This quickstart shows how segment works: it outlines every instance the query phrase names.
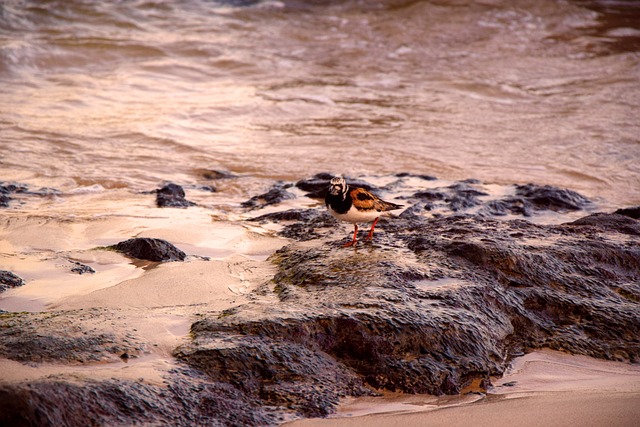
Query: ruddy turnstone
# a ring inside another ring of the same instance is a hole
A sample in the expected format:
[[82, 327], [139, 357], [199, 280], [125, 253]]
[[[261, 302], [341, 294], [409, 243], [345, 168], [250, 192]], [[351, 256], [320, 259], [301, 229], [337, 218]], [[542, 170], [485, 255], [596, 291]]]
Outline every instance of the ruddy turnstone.
[[402, 205], [386, 202], [363, 188], [357, 187], [350, 187], [343, 177], [335, 177], [331, 179], [328, 191], [325, 198], [325, 203], [331, 215], [340, 220], [350, 222], [354, 224], [354, 232], [352, 241], [345, 244], [344, 247], [349, 247], [355, 245], [357, 241], [358, 223], [366, 223], [374, 221], [368, 235], [367, 240], [372, 240], [374, 229], [381, 215], [385, 212], [401, 208]]

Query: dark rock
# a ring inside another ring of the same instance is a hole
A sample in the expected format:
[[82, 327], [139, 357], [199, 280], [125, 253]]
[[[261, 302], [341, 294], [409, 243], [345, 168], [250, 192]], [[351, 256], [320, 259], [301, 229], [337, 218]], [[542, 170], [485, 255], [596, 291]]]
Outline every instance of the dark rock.
[[320, 229], [328, 229], [337, 226], [337, 221], [323, 208], [319, 209], [297, 209], [271, 213], [251, 219], [250, 221], [286, 223], [278, 234], [284, 237], [301, 241], [305, 241], [320, 238], [324, 233], [317, 232]]
[[248, 221], [265, 222], [297, 221], [308, 221], [316, 216], [314, 210], [306, 209], [292, 209], [287, 211], [275, 212], [263, 215], [250, 219]]
[[186, 257], [185, 253], [170, 243], [162, 239], [150, 238], [133, 238], [108, 247], [135, 258], [158, 262], [183, 261]]
[[328, 173], [318, 173], [312, 177], [298, 181], [295, 185], [301, 190], [306, 192], [305, 196], [312, 198], [320, 199], [324, 199], [330, 181], [333, 177], [333, 175]]
[[487, 193], [473, 187], [471, 184], [476, 184], [476, 180], [469, 180], [456, 183], [447, 187], [416, 191], [411, 197], [425, 202], [424, 209], [429, 211], [446, 209], [454, 213], [467, 210], [480, 205], [484, 203], [477, 197], [489, 195]]
[[403, 173], [399, 173], [395, 174], [396, 177], [401, 178], [412, 177], [416, 177], [424, 180], [431, 181], [437, 180], [437, 177], [431, 175], [421, 174], [414, 174], [406, 172], [401, 172]]
[[442, 201], [447, 198], [447, 194], [445, 192], [436, 190], [425, 190], [423, 191], [419, 191], [413, 194], [412, 198], [415, 198], [430, 201]]
[[[201, 334], [199, 341], [193, 345], [188, 344], [181, 347], [175, 354], [178, 359], [187, 361], [192, 366], [207, 374], [212, 381], [231, 384], [253, 398], [261, 400], [262, 405], [282, 406], [308, 417], [325, 416], [333, 412], [341, 396], [371, 394], [368, 390], [364, 389], [360, 378], [328, 355], [294, 342], [251, 336], [226, 337], [224, 346], [216, 346], [214, 337], [211, 341]], [[204, 325], [195, 324], [192, 330], [197, 330]]]
[[12, 199], [11, 194], [14, 193], [24, 193], [28, 191], [28, 187], [25, 185], [12, 183], [8, 183], [0, 182], [0, 207], [5, 207], [3, 208], [9, 207], [9, 204]]
[[[335, 176], [328, 173], [318, 173], [312, 177], [298, 181], [295, 185], [301, 190], [306, 192], [305, 196], [311, 198], [320, 199], [324, 200], [329, 185], [329, 181]], [[364, 188], [370, 191], [376, 191], [377, 187], [365, 181], [356, 178], [346, 177], [348, 184], [352, 186]]]
[[170, 183], [156, 191], [156, 203], [158, 207], [165, 207], [186, 208], [196, 204], [185, 199], [185, 193], [182, 187], [174, 183]]
[[640, 206], [635, 207], [627, 208], [622, 208], [615, 211], [616, 214], [622, 215], [635, 219], [640, 219]]
[[[279, 416], [282, 411], [277, 408], [263, 408], [260, 401], [228, 383], [217, 383], [196, 370], [179, 366], [163, 374], [164, 384], [149, 383], [144, 380], [108, 379], [92, 379], [90, 375], [68, 374], [62, 373], [24, 382], [0, 382], [0, 426], [120, 425], [170, 425], [174, 426], [223, 425], [267, 426], [281, 423]], [[130, 359], [145, 353], [146, 344], [137, 337], [113, 327], [113, 322], [121, 318], [121, 314], [98, 309], [36, 313], [0, 313], [0, 357], [26, 363], [84, 364], [124, 363], [124, 354]], [[96, 320], [101, 320], [97, 325], [104, 325], [103, 330], [96, 329]], [[88, 324], [92, 325], [91, 330], [84, 327]]]
[[[376, 251], [337, 251], [333, 244], [285, 246], [271, 257], [279, 272], [256, 294], [264, 296], [219, 316], [203, 319], [192, 325], [193, 341], [179, 349], [176, 356], [216, 381], [229, 382], [268, 405], [282, 405], [307, 416], [330, 413], [337, 395], [363, 392], [358, 378], [371, 387], [412, 393], [455, 394], [473, 380], [482, 380], [503, 373], [513, 355], [544, 347], [601, 358], [637, 362], [640, 358], [640, 341], [636, 333], [640, 326], [640, 249], [634, 229], [618, 215], [604, 214], [567, 224], [543, 226], [521, 220], [499, 221], [468, 215], [426, 220], [418, 216], [391, 220], [385, 224], [386, 231], [378, 241]], [[334, 369], [342, 379], [336, 384], [325, 371]], [[321, 391], [307, 388], [316, 382], [323, 385]], [[300, 366], [303, 359], [312, 369]]]
[[23, 193], [27, 192], [29, 191], [27, 186], [23, 184], [9, 183], [0, 183], [0, 194]]
[[176, 369], [165, 378], [166, 386], [139, 380], [108, 379], [104, 380], [69, 376], [59, 376], [41, 379], [27, 383], [0, 383], [0, 426], [14, 426], [52, 427], [59, 426], [154, 425], [167, 425], [179, 427], [205, 426], [268, 426], [283, 423], [274, 408], [261, 408], [256, 401], [228, 384], [214, 383], [193, 370]]
[[22, 362], [41, 362], [70, 363], [112, 362], [119, 360], [119, 355], [126, 352], [132, 355], [138, 355], [144, 351], [144, 344], [135, 336], [115, 332], [109, 329], [103, 331], [83, 329], [83, 322], [98, 315], [105, 316], [101, 310], [90, 310], [86, 312], [80, 311], [35, 313], [10, 313], [0, 314], [0, 357]]
[[591, 202], [586, 198], [573, 190], [561, 189], [551, 186], [540, 186], [531, 184], [521, 185], [516, 186], [516, 195], [521, 196], [534, 205], [538, 209], [547, 209], [555, 211], [568, 210], [579, 210], [584, 208]]
[[205, 179], [214, 180], [231, 179], [238, 178], [238, 176], [229, 171], [219, 170], [201, 170], [201, 174]]
[[521, 197], [508, 197], [498, 200], [493, 200], [486, 203], [484, 210], [487, 214], [497, 216], [502, 216], [510, 214], [519, 215], [526, 217], [532, 216], [533, 212], [533, 205], [528, 201]]
[[25, 284], [24, 280], [15, 274], [9, 271], [4, 270], [0, 270], [0, 292], [6, 291], [6, 290], [17, 287], [22, 286]]
[[24, 184], [0, 182], [0, 207], [8, 207], [12, 199], [11, 194], [22, 194], [31, 196], [48, 197], [60, 194], [60, 191], [52, 188], [42, 188], [38, 190], [30, 190], [28, 186]]
[[628, 216], [622, 215], [617, 213], [613, 214], [601, 213], [596, 213], [569, 223], [566, 225], [581, 226], [586, 226], [606, 231], [617, 231], [626, 234], [640, 236], [640, 222]]
[[266, 206], [281, 203], [283, 200], [292, 199], [296, 196], [292, 193], [285, 190], [291, 188], [292, 184], [279, 183], [275, 185], [267, 192], [257, 196], [255, 196], [241, 204], [242, 207], [247, 208], [255, 208], [253, 209], [261, 208]]
[[77, 261], [70, 260], [72, 266], [70, 270], [73, 272], [81, 275], [86, 273], [93, 274], [95, 273], [95, 270], [91, 267], [87, 265], [81, 263]]
[[478, 180], [473, 179], [469, 179], [454, 184], [448, 187], [449, 189], [453, 190], [456, 194], [476, 197], [479, 196], [488, 196], [488, 193], [482, 191], [475, 188], [469, 184], [481, 184]]

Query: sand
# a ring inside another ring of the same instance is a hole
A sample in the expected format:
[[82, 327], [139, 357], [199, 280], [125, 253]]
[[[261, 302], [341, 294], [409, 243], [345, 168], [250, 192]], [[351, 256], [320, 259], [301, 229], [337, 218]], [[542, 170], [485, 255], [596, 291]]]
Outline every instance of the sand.
[[[0, 309], [13, 312], [72, 311], [99, 309], [97, 314], [83, 316], [81, 327], [85, 329], [132, 333], [146, 346], [142, 354], [132, 354], [127, 363], [121, 362], [82, 366], [54, 364], [28, 365], [0, 358], [1, 381], [33, 380], [55, 374], [62, 374], [83, 377], [105, 377], [140, 378], [161, 383], [162, 374], [172, 368], [175, 363], [171, 355], [176, 347], [187, 340], [191, 324], [201, 316], [217, 312], [247, 302], [251, 291], [274, 277], [274, 267], [266, 258], [288, 241], [275, 236], [274, 230], [261, 230], [228, 214], [199, 207], [184, 209], [157, 209], [148, 195], [117, 194], [109, 192], [88, 203], [75, 203], [75, 199], [67, 197], [64, 202], [42, 201], [47, 209], [35, 209], [31, 206], [5, 210], [0, 218], [0, 268], [11, 271], [23, 278], [26, 285], [0, 293]], [[185, 262], [156, 263], [130, 259], [118, 253], [102, 248], [133, 237], [152, 237], [166, 239], [189, 255]], [[70, 269], [76, 260], [94, 269], [96, 273], [75, 274]]]
[[508, 426], [638, 426], [640, 421], [640, 366], [619, 362], [605, 361], [548, 350], [540, 350], [514, 360], [510, 369], [502, 378], [493, 379], [493, 387], [486, 393], [471, 393], [460, 396], [414, 396], [398, 394], [389, 394], [375, 398], [345, 399], [337, 414], [326, 419], [300, 420], [285, 424], [289, 427], [342, 426], [346, 427], [397, 426], [405, 427], [420, 426], [468, 426], [472, 425], [497, 427]]

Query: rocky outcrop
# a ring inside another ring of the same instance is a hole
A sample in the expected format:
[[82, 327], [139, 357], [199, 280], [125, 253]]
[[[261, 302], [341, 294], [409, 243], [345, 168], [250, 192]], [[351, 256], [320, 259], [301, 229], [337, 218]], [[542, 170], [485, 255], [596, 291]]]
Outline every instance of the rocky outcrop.
[[[523, 221], [496, 221], [467, 216], [443, 218], [426, 222], [387, 221], [383, 243], [354, 252], [339, 248], [338, 242], [315, 247], [288, 245], [272, 256], [280, 271], [262, 292], [276, 294], [278, 303], [259, 300], [216, 318], [203, 319], [192, 326], [194, 341], [176, 354], [188, 364], [212, 373], [216, 379], [241, 384], [236, 375], [249, 375], [255, 382], [253, 394], [262, 395], [266, 404], [275, 404], [272, 393], [260, 394], [264, 389], [283, 382], [276, 376], [263, 375], [283, 360], [304, 360], [308, 365], [329, 359], [343, 372], [353, 372], [369, 386], [412, 393], [455, 394], [472, 379], [501, 374], [512, 357], [542, 346], [606, 359], [640, 361], [640, 342], [636, 332], [640, 326], [640, 248], [633, 244], [638, 235], [638, 221], [617, 215], [597, 215], [559, 226], [539, 226]], [[295, 378], [296, 388], [317, 380], [313, 375], [298, 372], [286, 378]], [[243, 369], [226, 366], [225, 359], [234, 359]], [[272, 350], [255, 353], [258, 344]], [[297, 402], [292, 409], [301, 410], [305, 404]], [[317, 401], [307, 390], [308, 402]]]
[[230, 426], [262, 426], [279, 424], [284, 420], [275, 411], [260, 407], [258, 403], [228, 384], [215, 383], [192, 369], [177, 369], [166, 375], [165, 384], [150, 383], [144, 380], [109, 379], [101, 380], [85, 377], [75, 377], [71, 380], [56, 377], [29, 382], [28, 387], [23, 384], [0, 384], [0, 426], [29, 426], [48, 427], [61, 426], [78, 427], [94, 425], [106, 426], [111, 425]]
[[[374, 242], [349, 251], [335, 237], [337, 223], [322, 208], [289, 210], [255, 217], [252, 222], [283, 222], [280, 234], [305, 243], [286, 245], [269, 259], [279, 267], [276, 276], [258, 292], [255, 301], [192, 324], [193, 341], [175, 351], [178, 358], [216, 380], [231, 383], [268, 405], [280, 405], [305, 416], [325, 415], [333, 410], [332, 402], [344, 394], [363, 394], [368, 387], [413, 393], [454, 394], [476, 378], [489, 385], [491, 376], [501, 374], [513, 357], [538, 348], [549, 348], [606, 359], [640, 361], [640, 342], [636, 332], [640, 327], [640, 255], [638, 221], [619, 214], [595, 214], [560, 225], [539, 225], [518, 218], [551, 211], [563, 213], [590, 206], [590, 202], [578, 193], [546, 186], [516, 186], [512, 195], [494, 199], [480, 188], [477, 181], [471, 180], [412, 193], [410, 207], [399, 217], [381, 220]], [[325, 373], [327, 366], [339, 373], [337, 382]], [[301, 360], [313, 370], [301, 369], [296, 363]], [[493, 219], [511, 214], [511, 219]]]

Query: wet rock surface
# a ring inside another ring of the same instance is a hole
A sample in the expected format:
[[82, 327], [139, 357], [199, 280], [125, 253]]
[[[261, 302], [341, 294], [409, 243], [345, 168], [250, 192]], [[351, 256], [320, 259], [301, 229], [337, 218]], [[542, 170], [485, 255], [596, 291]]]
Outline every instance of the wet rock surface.
[[[327, 184], [333, 177], [333, 175], [328, 173], [319, 173], [311, 177], [296, 182], [295, 186], [299, 189], [305, 192], [306, 197], [325, 200], [324, 199], [327, 189]], [[361, 187], [371, 191], [377, 190], [376, 186], [357, 178], [349, 177], [345, 177], [350, 185]]]
[[[592, 203], [576, 192], [545, 186], [514, 186], [511, 194], [492, 198], [477, 181], [471, 180], [414, 192], [405, 197], [413, 205], [399, 216], [379, 221], [384, 231], [376, 234], [373, 243], [345, 250], [335, 238], [339, 225], [322, 207], [275, 212], [255, 217], [252, 221], [281, 223], [279, 234], [301, 242], [285, 246], [269, 259], [279, 267], [273, 281], [263, 286], [256, 301], [192, 324], [193, 341], [177, 350], [176, 357], [218, 381], [226, 381], [263, 400], [263, 405], [281, 405], [305, 416], [325, 415], [333, 410], [332, 401], [343, 394], [365, 394], [368, 387], [414, 393], [455, 394], [476, 378], [489, 385], [491, 376], [502, 374], [512, 358], [537, 348], [548, 348], [607, 359], [637, 362], [640, 358], [640, 341], [636, 333], [640, 325], [640, 248], [637, 243], [638, 221], [624, 215], [599, 213], [557, 225], [538, 224], [517, 218], [536, 216], [547, 211], [564, 213], [589, 207]], [[336, 383], [323, 373], [323, 367], [333, 365], [341, 379]], [[324, 401], [307, 385], [322, 384]], [[402, 181], [377, 189], [390, 192], [403, 186]], [[315, 367], [311, 371], [295, 368], [298, 360]], [[312, 407], [319, 400], [327, 403]]]
[[69, 260], [70, 264], [70, 271], [77, 274], [81, 275], [86, 274], [95, 274], [96, 271], [91, 267], [87, 265], [77, 261], [73, 260]]
[[259, 406], [257, 402], [227, 384], [212, 382], [194, 370], [181, 369], [171, 372], [165, 379], [166, 384], [149, 383], [141, 379], [137, 381], [118, 379], [98, 380], [88, 377], [75, 377], [72, 381], [62, 378], [52, 378], [31, 382], [27, 388], [22, 384], [0, 384], [0, 426], [52, 426], [129, 425], [213, 426], [248, 426], [275, 425], [282, 421], [277, 414]]
[[0, 207], [5, 207], [3, 208], [9, 207], [9, 204], [12, 199], [11, 194], [14, 193], [21, 193], [27, 191], [27, 187], [23, 185], [12, 183], [8, 183], [0, 182]]
[[0, 208], [8, 208], [15, 197], [15, 195], [21, 195], [45, 197], [61, 193], [58, 190], [49, 188], [42, 188], [38, 190], [30, 190], [29, 185], [11, 182], [4, 182], [0, 181]]
[[[399, 199], [408, 207], [397, 216], [381, 219], [372, 243], [359, 242], [355, 248], [340, 247], [349, 237], [350, 225], [340, 224], [327, 213], [323, 205], [272, 212], [279, 202], [295, 197], [300, 189], [315, 198], [326, 184], [324, 173], [296, 183], [276, 183], [267, 193], [254, 197], [244, 207], [256, 216], [247, 220], [254, 224], [277, 223], [277, 233], [292, 240], [268, 259], [278, 269], [273, 278], [253, 291], [249, 302], [223, 311], [205, 312], [192, 324], [190, 340], [173, 351], [179, 367], [164, 375], [164, 385], [120, 379], [102, 380], [61, 376], [36, 381], [0, 385], [0, 423], [20, 425], [61, 425], [73, 418], [73, 425], [111, 424], [226, 425], [276, 425], [288, 417], [324, 416], [333, 412], [341, 397], [374, 394], [383, 389], [412, 393], [455, 394], [477, 379], [487, 386], [493, 376], [503, 373], [512, 358], [542, 347], [612, 360], [640, 362], [640, 222], [633, 216], [638, 208], [622, 209], [614, 213], [591, 213], [592, 203], [578, 193], [549, 186], [507, 186], [494, 193], [478, 181], [441, 182], [427, 175], [398, 174], [370, 189], [388, 200]], [[0, 313], [0, 356], [25, 362], [57, 361], [65, 363], [88, 363], [142, 353], [146, 345], [132, 335], [72, 329], [80, 313], [58, 312], [59, 320], [42, 320], [47, 315]], [[260, 208], [271, 206], [269, 213], [260, 215]], [[550, 222], [539, 221], [546, 215], [554, 215]]]
[[636, 206], [638, 207], [624, 208], [619, 209], [614, 213], [630, 217], [636, 219], [640, 219], [640, 206]]
[[179, 185], [173, 183], [169, 183], [156, 191], [156, 203], [158, 207], [164, 207], [185, 208], [196, 205], [192, 202], [185, 199], [186, 194], [183, 188]]
[[[194, 367], [221, 365], [221, 346], [210, 348], [213, 341], [234, 347], [233, 354], [244, 363], [253, 358], [239, 357], [258, 341], [265, 345], [276, 342], [287, 355], [255, 357], [263, 365], [304, 356], [307, 362], [328, 356], [343, 368], [355, 373], [371, 387], [414, 393], [455, 394], [472, 379], [501, 374], [513, 355], [544, 347], [607, 359], [639, 361], [640, 343], [636, 332], [640, 324], [640, 248], [635, 244], [637, 232], [628, 218], [608, 214], [593, 216], [584, 225], [581, 221], [555, 226], [541, 226], [522, 221], [494, 221], [465, 215], [409, 224], [398, 219], [387, 222], [383, 242], [355, 251], [345, 251], [331, 243], [314, 247], [294, 244], [285, 247], [272, 256], [280, 271], [263, 291], [275, 295], [278, 309], [273, 301], [256, 301], [221, 317], [203, 320], [191, 326], [195, 341], [177, 354]], [[228, 375], [236, 369], [218, 369], [215, 376]], [[206, 363], [201, 359], [206, 348]]]
[[186, 254], [172, 244], [163, 239], [149, 238], [132, 238], [109, 247], [109, 248], [123, 253], [131, 257], [157, 262], [161, 262], [184, 261]]
[[[68, 311], [44, 313], [0, 313], [0, 357], [27, 363], [40, 363], [47, 362], [75, 364], [102, 362], [117, 362], [123, 353], [137, 356], [144, 351], [145, 345], [134, 334], [127, 332], [115, 332], [110, 328], [112, 315], [103, 310], [96, 309], [84, 311]], [[104, 320], [104, 328], [98, 329], [94, 327], [88, 329], [84, 326], [85, 322], [97, 318]]]
[[550, 186], [538, 186], [531, 183], [526, 185], [520, 185], [516, 186], [516, 195], [520, 196], [529, 202], [538, 209], [563, 210], [579, 210], [585, 207], [590, 202], [585, 197], [574, 191], [565, 189], [560, 189]]
[[247, 208], [257, 209], [276, 204], [281, 203], [282, 201], [295, 198], [294, 194], [286, 190], [294, 186], [290, 183], [283, 183], [281, 182], [274, 185], [265, 193], [252, 197], [241, 204], [242, 207]]
[[0, 270], [0, 292], [6, 291], [6, 290], [24, 285], [25, 283], [23, 279], [17, 275], [9, 271], [4, 270]]
[[239, 176], [229, 171], [216, 169], [201, 169], [195, 172], [199, 175], [208, 180], [214, 180], [235, 179], [239, 177]]

